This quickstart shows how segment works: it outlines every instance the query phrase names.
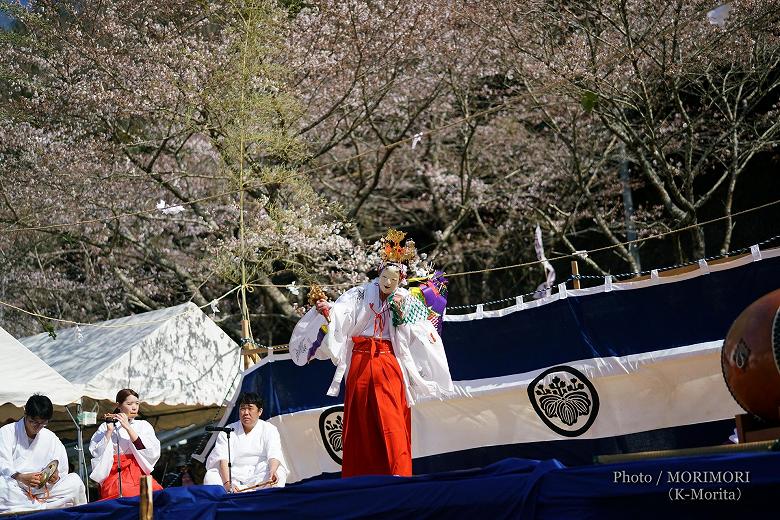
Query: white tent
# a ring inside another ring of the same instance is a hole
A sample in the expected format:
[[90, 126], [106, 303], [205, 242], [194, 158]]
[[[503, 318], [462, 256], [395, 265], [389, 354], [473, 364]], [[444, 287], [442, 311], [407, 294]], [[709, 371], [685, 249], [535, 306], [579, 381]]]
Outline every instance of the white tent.
[[78, 388], [83, 396], [105, 403], [113, 401], [118, 390], [130, 387], [139, 393], [142, 403], [142, 411], [158, 430], [204, 422], [212, 418], [231, 390], [240, 368], [240, 347], [192, 302], [177, 306], [75, 328], [57, 330], [56, 340], [45, 333], [21, 339], [22, 343]]
[[0, 424], [9, 419], [17, 419], [21, 416], [24, 405], [29, 397], [37, 392], [47, 395], [55, 405], [65, 405], [78, 400], [80, 396], [79, 390], [47, 364], [18, 341], [6, 331], [0, 327], [0, 389]]

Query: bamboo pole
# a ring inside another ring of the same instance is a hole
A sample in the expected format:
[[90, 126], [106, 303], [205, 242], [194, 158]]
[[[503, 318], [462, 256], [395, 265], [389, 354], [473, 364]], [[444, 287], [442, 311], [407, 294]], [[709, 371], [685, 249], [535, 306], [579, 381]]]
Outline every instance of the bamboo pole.
[[153, 520], [153, 507], [152, 484], [152, 477], [149, 475], [142, 475], [140, 483], [140, 497], [139, 520]]
[[[241, 334], [241, 339], [242, 349], [245, 345], [245, 341], [249, 338], [249, 321], [245, 319], [242, 319], [241, 324], [242, 333]], [[251, 356], [243, 352], [243, 358], [244, 370], [247, 370], [251, 364]]]
[[[254, 344], [251, 339], [250, 323], [248, 319], [244, 319], [241, 321], [242, 333], [242, 339], [241, 344], [244, 363], [244, 370], [248, 369], [253, 364], [258, 362], [259, 358], [257, 353], [252, 352]], [[252, 343], [252, 345], [248, 344]]]
[[[571, 263], [571, 267], [572, 275], [576, 277], [577, 276], [579, 275], [578, 264], [577, 260], [572, 260]], [[573, 283], [573, 288], [576, 289], [580, 289], [581, 287], [580, 281], [578, 278], [574, 278]]]

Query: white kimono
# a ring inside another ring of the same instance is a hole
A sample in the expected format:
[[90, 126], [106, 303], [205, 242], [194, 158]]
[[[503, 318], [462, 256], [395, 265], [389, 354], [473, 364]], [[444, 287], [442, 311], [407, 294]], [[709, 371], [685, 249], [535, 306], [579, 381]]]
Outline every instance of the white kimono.
[[[442, 341], [432, 323], [428, 319], [422, 318], [412, 322], [388, 327], [389, 338], [402, 371], [409, 407], [418, 399], [428, 397], [442, 398], [453, 393], [454, 389]], [[340, 296], [330, 309], [330, 321], [327, 325], [328, 330], [313, 357], [321, 360], [330, 359], [336, 366], [336, 372], [327, 393], [330, 397], [338, 395], [342, 379], [348, 371], [353, 349], [352, 337], [366, 335], [365, 331], [370, 328], [375, 316], [374, 310], [382, 309], [384, 304], [380, 298], [378, 279], [374, 279], [363, 286], [352, 288]], [[291, 356], [296, 364], [302, 365], [308, 362], [308, 354], [326, 320], [312, 307], [301, 319], [293, 331], [289, 345]], [[404, 298], [402, 308], [411, 308], [409, 300], [415, 298], [405, 289], [399, 287], [394, 293]]]
[[118, 423], [114, 425], [114, 433], [107, 438], [107, 424], [102, 424], [91, 438], [89, 449], [92, 456], [92, 471], [90, 475], [90, 479], [100, 484], [107, 478], [114, 464], [114, 457], [117, 453], [117, 443], [118, 441], [120, 454], [132, 454], [142, 470], [147, 475], [151, 474], [157, 461], [159, 460], [161, 452], [160, 442], [156, 437], [153, 427], [145, 420], [135, 419], [129, 422], [143, 443], [144, 449], [137, 449], [131, 440], [127, 431]]
[[[262, 420], [258, 420], [257, 425], [247, 434], [239, 420], [226, 426], [234, 428], [230, 438], [230, 455], [232, 462], [232, 482], [239, 487], [245, 487], [264, 482], [270, 479], [270, 470], [269, 463], [270, 459], [277, 459], [280, 463], [277, 472], [278, 481], [275, 487], [284, 487], [289, 470], [288, 470], [282, 450], [278, 429], [274, 425]], [[204, 485], [216, 485], [223, 486], [223, 481], [219, 473], [220, 460], [228, 461], [228, 451], [227, 436], [225, 432], [221, 432], [206, 462], [207, 471], [204, 478]]]
[[[77, 505], [86, 503], [85, 486], [77, 474], [68, 473], [68, 459], [65, 447], [53, 432], [43, 427], [32, 440], [26, 434], [23, 418], [18, 421], [4, 426], [0, 430], [0, 513], [14, 511], [48, 509]], [[45, 497], [45, 490], [33, 489], [33, 494], [38, 498], [30, 500], [26, 492], [26, 486], [11, 477], [16, 473], [32, 473], [39, 472], [52, 460], [58, 460], [59, 481], [52, 485], [47, 485], [49, 497]]]

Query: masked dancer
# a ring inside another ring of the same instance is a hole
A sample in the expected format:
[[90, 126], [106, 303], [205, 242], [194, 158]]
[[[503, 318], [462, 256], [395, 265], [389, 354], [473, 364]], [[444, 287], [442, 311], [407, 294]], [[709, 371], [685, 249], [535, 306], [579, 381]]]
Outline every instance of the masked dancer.
[[290, 349], [293, 360], [301, 366], [314, 358], [331, 360], [338, 367], [327, 395], [338, 395], [342, 379], [346, 373], [344, 412], [342, 477], [375, 474], [408, 476], [412, 475], [411, 422], [410, 406], [421, 398], [435, 397], [442, 398], [453, 392], [453, 385], [441, 337], [431, 320], [431, 307], [402, 287], [412, 266], [419, 261], [413, 241], [409, 240], [402, 244], [405, 233], [391, 229], [380, 245], [381, 263], [378, 268], [379, 276], [365, 285], [348, 290], [333, 303], [320, 299], [299, 322], [292, 334]]

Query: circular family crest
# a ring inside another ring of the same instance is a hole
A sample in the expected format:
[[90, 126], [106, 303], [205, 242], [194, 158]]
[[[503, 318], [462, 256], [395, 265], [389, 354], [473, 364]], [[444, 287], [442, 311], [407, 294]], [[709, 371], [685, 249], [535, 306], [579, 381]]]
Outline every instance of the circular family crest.
[[320, 416], [319, 421], [319, 430], [326, 450], [328, 454], [337, 464], [341, 465], [343, 449], [342, 441], [343, 425], [343, 419], [344, 405], [339, 405], [324, 410]]
[[569, 437], [577, 437], [586, 432], [594, 422], [598, 413], [599, 405], [599, 399], [594, 385], [580, 372], [572, 367], [564, 366], [556, 366], [545, 371], [538, 375], [528, 386], [528, 395], [531, 403], [537, 414], [548, 427], [558, 434]]

